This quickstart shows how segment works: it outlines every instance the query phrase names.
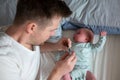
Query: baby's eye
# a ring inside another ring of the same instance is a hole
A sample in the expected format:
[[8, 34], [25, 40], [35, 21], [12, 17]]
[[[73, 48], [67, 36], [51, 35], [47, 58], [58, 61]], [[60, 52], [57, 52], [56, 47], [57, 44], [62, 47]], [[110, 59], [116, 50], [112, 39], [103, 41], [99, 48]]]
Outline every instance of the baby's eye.
[[85, 40], [88, 41], [87, 37]]
[[77, 34], [80, 34], [80, 32], [77, 32]]

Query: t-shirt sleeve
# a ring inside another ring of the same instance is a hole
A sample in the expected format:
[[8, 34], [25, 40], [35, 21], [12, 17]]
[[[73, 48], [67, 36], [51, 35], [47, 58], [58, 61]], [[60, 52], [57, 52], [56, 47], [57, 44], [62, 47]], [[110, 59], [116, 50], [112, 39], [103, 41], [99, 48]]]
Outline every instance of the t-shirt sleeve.
[[12, 58], [4, 56], [0, 56], [0, 80], [22, 80], [20, 76], [20, 72], [19, 68], [16, 63]]

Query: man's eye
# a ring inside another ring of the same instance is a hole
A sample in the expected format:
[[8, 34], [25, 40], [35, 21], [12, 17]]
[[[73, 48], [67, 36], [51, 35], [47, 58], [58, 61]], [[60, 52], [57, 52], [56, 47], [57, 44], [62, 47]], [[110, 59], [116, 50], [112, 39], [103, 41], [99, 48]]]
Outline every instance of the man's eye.
[[54, 30], [50, 30], [50, 32], [56, 31]]

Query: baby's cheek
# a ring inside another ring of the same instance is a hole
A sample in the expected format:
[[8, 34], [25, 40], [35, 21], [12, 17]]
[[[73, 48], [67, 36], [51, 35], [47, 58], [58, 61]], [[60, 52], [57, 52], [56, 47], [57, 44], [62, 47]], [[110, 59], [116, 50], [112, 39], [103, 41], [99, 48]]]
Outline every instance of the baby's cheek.
[[78, 42], [79, 41], [79, 37], [75, 36], [74, 39], [75, 42]]

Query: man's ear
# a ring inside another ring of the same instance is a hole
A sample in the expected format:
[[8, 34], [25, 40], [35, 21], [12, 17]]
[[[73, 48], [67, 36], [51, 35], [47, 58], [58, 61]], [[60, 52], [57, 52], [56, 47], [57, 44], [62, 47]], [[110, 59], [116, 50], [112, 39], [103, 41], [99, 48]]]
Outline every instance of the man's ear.
[[36, 30], [37, 26], [37, 24], [35, 23], [29, 23], [25, 26], [27, 27], [25, 28], [27, 33], [32, 33]]

